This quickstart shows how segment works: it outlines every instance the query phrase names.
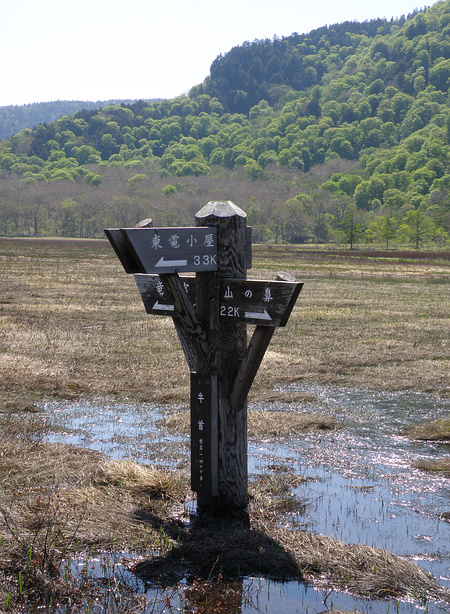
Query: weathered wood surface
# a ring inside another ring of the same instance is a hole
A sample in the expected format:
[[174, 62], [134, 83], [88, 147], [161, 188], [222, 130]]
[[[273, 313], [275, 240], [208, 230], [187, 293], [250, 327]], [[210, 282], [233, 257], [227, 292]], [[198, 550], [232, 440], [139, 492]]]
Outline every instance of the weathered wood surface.
[[195, 308], [188, 295], [183, 284], [182, 278], [179, 277], [177, 273], [171, 273], [169, 274], [160, 274], [160, 278], [168, 295], [173, 302], [177, 318], [182, 325], [186, 334], [185, 339], [189, 339], [196, 353], [197, 357], [204, 355], [208, 352], [207, 337], [207, 333], [197, 313]]
[[191, 487], [201, 498], [203, 494], [209, 498], [218, 496], [218, 457], [217, 453], [218, 443], [218, 404], [217, 399], [218, 395], [217, 374], [211, 374], [191, 373]]
[[142, 272], [149, 273], [165, 273], [203, 271], [217, 270], [217, 232], [215, 228], [205, 228], [195, 227], [193, 228], [124, 228], [120, 230]]
[[245, 244], [246, 238], [246, 215], [239, 207], [229, 202], [209, 202], [196, 216], [196, 221], [199, 226], [215, 226], [218, 230], [218, 272], [197, 273], [197, 313], [207, 332], [207, 351], [203, 356], [199, 356], [197, 362], [197, 373], [218, 373], [218, 497], [209, 497], [198, 492], [198, 503], [200, 508], [213, 508], [225, 510], [242, 509], [247, 505], [247, 411], [235, 412], [231, 405], [231, 392], [242, 360], [246, 351], [247, 339], [246, 324], [222, 321], [219, 316], [220, 296], [220, 278], [246, 279], [246, 269]]
[[247, 396], [272, 337], [275, 330], [275, 327], [257, 326], [253, 334], [245, 356], [242, 361], [238, 372], [236, 376], [230, 398], [231, 406], [234, 412], [238, 412], [243, 410], [246, 406]]
[[[231, 404], [234, 411], [240, 411], [244, 406], [247, 396], [272, 337], [275, 330], [273, 327], [257, 325], [256, 327], [244, 358], [241, 363], [239, 371], [236, 377], [231, 395]], [[278, 272], [276, 281], [271, 283], [286, 284], [294, 286], [292, 296], [289, 296], [285, 308], [288, 313], [284, 314], [280, 313], [280, 322], [286, 323], [299, 294], [303, 286], [303, 283], [296, 283], [294, 278], [290, 273]]]
[[[191, 372], [191, 487], [198, 493], [198, 509], [220, 511], [241, 510], [247, 506], [247, 395], [276, 327], [285, 325], [303, 285], [287, 273], [279, 273], [276, 281], [246, 280], [246, 272], [251, 264], [251, 233], [246, 224], [246, 214], [232, 202], [209, 202], [196, 214], [196, 228], [156, 229], [152, 228], [114, 229], [105, 231], [127, 273], [133, 273], [147, 313], [171, 316]], [[247, 348], [247, 323], [258, 324]], [[196, 271], [196, 277], [178, 276], [184, 271]]]
[[263, 326], [280, 327], [285, 326], [302, 287], [303, 283], [281, 281], [249, 280], [220, 278], [220, 302], [219, 317]]
[[145, 271], [136, 259], [120, 229], [105, 229], [104, 231], [114, 250], [127, 274], [140, 273], [145, 273]]
[[[175, 307], [172, 298], [167, 292], [159, 275], [143, 274], [135, 274], [134, 278], [139, 291], [147, 313], [154, 315], [175, 315]], [[192, 304], [195, 308], [196, 298], [196, 279], [192, 276], [183, 276], [181, 280], [184, 288], [187, 293]]]

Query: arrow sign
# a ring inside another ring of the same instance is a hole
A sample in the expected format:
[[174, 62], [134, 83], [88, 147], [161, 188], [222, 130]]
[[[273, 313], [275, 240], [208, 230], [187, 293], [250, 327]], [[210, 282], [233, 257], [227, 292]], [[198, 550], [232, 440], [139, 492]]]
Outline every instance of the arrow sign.
[[[285, 326], [304, 283], [298, 282], [247, 280], [224, 278], [220, 280], [220, 295], [219, 316], [224, 320], [274, 327], [280, 327]], [[134, 277], [146, 310], [147, 314], [175, 316], [174, 306], [171, 302], [158, 275], [135, 274]], [[193, 305], [196, 303], [196, 278], [191, 276], [184, 276], [180, 278]]]
[[272, 319], [271, 317], [268, 313], [266, 309], [261, 313], [262, 312], [256, 312], [246, 311], [244, 315], [245, 319], [256, 320], [264, 320], [271, 323]]
[[158, 269], [167, 268], [172, 268], [175, 270], [180, 268], [187, 267], [189, 261], [185, 260], [165, 260], [163, 256], [155, 265], [155, 268], [160, 268]]
[[174, 305], [170, 304], [160, 304], [157, 300], [151, 309], [157, 311], [165, 311], [165, 312], [169, 311], [173, 312], [174, 310]]
[[[157, 315], [166, 315], [175, 316], [174, 306], [171, 302], [158, 275], [135, 274], [134, 277], [147, 313]], [[195, 277], [181, 277], [185, 289], [192, 303], [195, 304], [196, 300], [196, 284]]]
[[[137, 228], [123, 229], [105, 229], [104, 231], [125, 270], [126, 273], [171, 273], [181, 271], [196, 271], [217, 270], [217, 229], [213, 227], [197, 227], [193, 228], [138, 228], [141, 232], [145, 230], [145, 234], [136, 234]], [[250, 269], [252, 265], [251, 227], [246, 227], [246, 268]], [[196, 253], [191, 253], [191, 258], [180, 258], [181, 247]], [[171, 252], [169, 256], [154, 254], [161, 249]]]
[[285, 326], [294, 305], [303, 286], [303, 282], [248, 280], [221, 278], [220, 283], [220, 297], [219, 314], [221, 318], [229, 321], [242, 322], [264, 326], [277, 327]]
[[218, 267], [217, 262], [217, 227], [188, 227], [186, 228], [125, 228], [119, 229], [124, 241], [133, 260], [137, 265], [138, 269], [132, 272], [151, 273], [193, 272], [216, 271]]

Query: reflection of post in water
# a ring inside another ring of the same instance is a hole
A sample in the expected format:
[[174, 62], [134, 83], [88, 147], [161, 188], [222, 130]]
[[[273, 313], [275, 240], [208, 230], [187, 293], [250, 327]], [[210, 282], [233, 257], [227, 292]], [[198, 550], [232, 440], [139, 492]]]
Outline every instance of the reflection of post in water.
[[244, 578], [270, 578], [281, 581], [302, 580], [302, 574], [294, 556], [283, 547], [278, 541], [267, 535], [261, 526], [257, 526], [253, 529], [249, 526], [247, 514], [242, 514], [242, 518], [233, 517], [225, 518], [206, 518], [202, 515], [193, 517], [188, 525], [183, 527], [173, 522], [165, 523], [155, 515], [146, 512], [144, 519], [154, 527], [159, 527], [178, 544], [160, 557], [152, 557], [139, 561], [133, 568], [133, 572], [144, 582], [164, 587], [166, 581], [170, 587], [177, 585], [184, 590], [180, 597], [185, 603], [185, 611], [194, 614], [218, 612], [233, 614], [242, 612], [245, 604], [250, 604], [258, 598], [259, 585], [249, 582], [244, 583]]
[[222, 614], [239, 614], [242, 612], [243, 600], [243, 581], [223, 582], [219, 575], [219, 579], [213, 582], [209, 581], [194, 581], [193, 584], [186, 589], [184, 595], [184, 612], [191, 614], [220, 612]]

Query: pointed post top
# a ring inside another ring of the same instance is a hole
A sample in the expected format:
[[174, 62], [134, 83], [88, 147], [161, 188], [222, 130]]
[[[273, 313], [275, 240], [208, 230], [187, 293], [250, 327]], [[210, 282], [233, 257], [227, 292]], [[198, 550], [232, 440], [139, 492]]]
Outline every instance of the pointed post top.
[[221, 218], [237, 216], [241, 217], [246, 218], [246, 213], [236, 205], [230, 201], [209, 201], [195, 216], [197, 220], [198, 220], [212, 216]]

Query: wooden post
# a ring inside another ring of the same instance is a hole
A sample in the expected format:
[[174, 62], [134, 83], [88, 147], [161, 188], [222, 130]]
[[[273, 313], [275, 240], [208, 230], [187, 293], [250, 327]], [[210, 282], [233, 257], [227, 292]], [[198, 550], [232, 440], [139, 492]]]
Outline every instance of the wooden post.
[[[296, 282], [286, 274], [280, 273], [277, 281], [246, 280], [246, 271], [251, 265], [250, 229], [246, 229], [246, 213], [229, 201], [210, 202], [196, 214], [196, 228], [160, 228], [106, 229], [106, 234], [124, 267], [125, 271], [134, 275], [147, 312], [172, 317], [191, 372], [191, 482], [193, 490], [197, 492], [199, 510], [223, 513], [243, 510], [247, 505], [247, 395], [276, 327], [285, 326], [303, 284]], [[257, 325], [247, 349], [247, 323]], [[180, 273], [196, 272], [196, 277], [179, 277]]]
[[247, 504], [247, 408], [246, 397], [239, 405], [239, 410], [235, 412], [230, 401], [235, 379], [246, 351], [247, 335], [246, 323], [220, 320], [219, 314], [221, 278], [246, 278], [246, 214], [232, 202], [210, 202], [196, 214], [197, 226], [218, 227], [218, 271], [197, 273], [197, 296], [196, 311], [206, 333], [207, 342], [204, 353], [197, 355], [197, 373], [217, 375], [217, 488], [212, 490], [218, 492], [217, 496], [198, 491], [198, 505], [200, 509], [210, 509], [214, 511], [237, 510], [245, 508]]

